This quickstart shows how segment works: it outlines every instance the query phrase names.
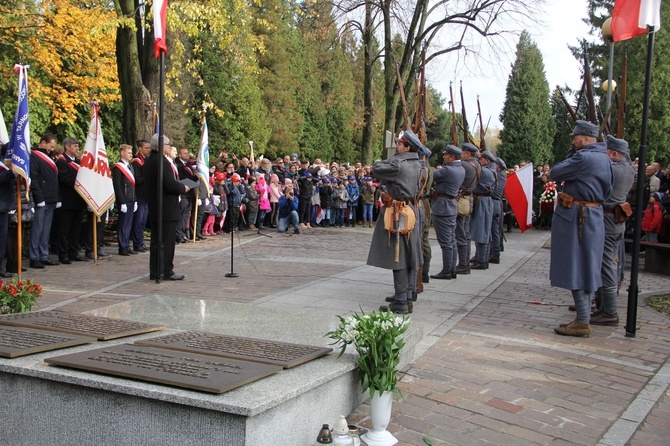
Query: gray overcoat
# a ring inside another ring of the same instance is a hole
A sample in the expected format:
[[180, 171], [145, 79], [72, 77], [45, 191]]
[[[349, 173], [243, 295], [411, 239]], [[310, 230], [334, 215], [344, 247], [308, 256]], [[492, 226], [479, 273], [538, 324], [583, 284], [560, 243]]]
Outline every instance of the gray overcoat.
[[[399, 262], [395, 262], [396, 235], [391, 233], [384, 228], [384, 214], [389, 210], [383, 207], [377, 220], [375, 227], [367, 261], [368, 265], [392, 270], [417, 269], [422, 262], [421, 227], [418, 220], [420, 218], [417, 213], [417, 223], [412, 232], [406, 235], [400, 235]], [[417, 153], [407, 152], [396, 155], [390, 159], [374, 163], [372, 172], [374, 177], [387, 187], [387, 193], [396, 200], [412, 202], [419, 192], [419, 175], [421, 167]], [[411, 205], [413, 209], [417, 211], [414, 205]]]
[[[570, 209], [559, 204], [555, 210], [552, 222], [552, 241], [550, 271], [550, 285], [570, 290], [596, 291], [601, 285], [601, 267], [605, 235], [602, 206], [584, 206], [583, 238], [581, 244], [578, 235], [580, 206], [574, 204]], [[606, 143], [595, 143], [586, 146], [564, 161], [556, 164], [550, 173], [550, 178], [558, 183], [564, 182], [564, 191], [578, 200], [602, 203], [610, 194], [612, 186], [612, 170], [610, 161], [606, 153]]]
[[481, 170], [481, 174], [479, 182], [474, 192], [475, 198], [474, 212], [471, 217], [470, 224], [471, 240], [477, 243], [486, 244], [490, 242], [492, 217], [493, 211], [493, 204], [491, 196], [476, 196], [480, 194], [489, 194], [495, 183], [495, 175], [491, 169], [484, 166]]

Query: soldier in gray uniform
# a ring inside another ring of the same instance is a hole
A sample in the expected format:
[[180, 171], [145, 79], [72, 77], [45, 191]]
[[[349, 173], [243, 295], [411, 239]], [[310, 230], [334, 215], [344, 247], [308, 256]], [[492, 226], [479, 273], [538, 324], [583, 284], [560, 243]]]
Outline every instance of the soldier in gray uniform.
[[479, 159], [482, 169], [480, 180], [474, 191], [474, 210], [471, 220], [470, 230], [472, 239], [475, 243], [476, 250], [475, 263], [470, 267], [471, 269], [482, 270], [488, 269], [488, 246], [491, 240], [491, 224], [493, 209], [493, 205], [491, 195], [496, 183], [495, 164], [496, 158], [488, 151], [484, 151]]
[[[481, 174], [481, 166], [475, 157], [479, 150], [475, 145], [465, 142], [462, 146], [462, 151], [461, 164], [465, 171], [465, 177], [459, 191], [459, 210], [457, 218], [455, 233], [458, 253], [458, 265], [456, 269], [456, 274], [470, 274], [471, 237], [470, 236], [470, 218], [473, 208], [473, 192], [479, 181]], [[467, 202], [468, 206], [461, 209], [460, 201]]]
[[589, 321], [591, 304], [594, 292], [602, 285], [601, 270], [605, 237], [605, 232], [602, 202], [610, 195], [612, 184], [612, 167], [606, 151], [606, 144], [597, 142], [598, 127], [590, 122], [578, 121], [571, 135], [573, 146], [568, 153], [568, 158], [554, 166], [549, 176], [558, 183], [564, 182], [563, 191], [558, 196], [558, 203], [553, 216], [551, 232], [552, 245], [551, 250], [550, 277], [551, 285], [571, 290], [576, 308], [576, 319], [570, 323], [558, 325], [554, 330], [558, 335], [588, 337], [591, 332]]
[[[416, 212], [415, 202], [420, 188], [419, 174], [421, 168], [417, 151], [423, 146], [415, 134], [406, 130], [398, 139], [396, 153], [392, 158], [374, 163], [372, 170], [373, 176], [386, 186], [387, 191], [382, 198], [384, 204], [376, 223], [367, 261], [368, 265], [393, 270], [394, 300], [390, 305], [379, 307], [383, 311], [389, 310], [401, 314], [411, 313], [413, 309], [412, 296], [416, 286], [416, 276], [422, 259], [421, 238], [421, 225], [418, 220], [412, 231], [404, 235], [392, 233], [385, 228], [384, 217], [387, 212], [392, 212], [393, 201], [404, 202]], [[399, 254], [396, 260], [396, 248]]]
[[489, 249], [489, 263], [500, 264], [500, 255], [502, 244], [502, 232], [503, 228], [502, 215], [502, 198], [504, 194], [507, 178], [505, 170], [506, 166], [504, 162], [501, 158], [497, 158], [493, 165], [496, 169], [496, 184], [491, 194], [493, 206], [493, 211], [491, 227], [491, 243]]
[[601, 268], [602, 286], [598, 291], [601, 298], [601, 307], [591, 315], [590, 323], [594, 325], [603, 325], [614, 326], [618, 325], [619, 319], [617, 312], [618, 266], [621, 261], [618, 250], [625, 230], [625, 214], [621, 207], [626, 201], [627, 195], [631, 188], [635, 177], [635, 171], [631, 164], [628, 143], [624, 140], [608, 135], [606, 139], [607, 153], [611, 161], [613, 180], [613, 185], [611, 194], [603, 203], [605, 234], [605, 239], [602, 264]]
[[432, 278], [449, 280], [456, 278], [457, 251], [455, 237], [456, 223], [458, 210], [457, 206], [458, 192], [465, 176], [465, 172], [460, 161], [462, 150], [455, 146], [449, 144], [443, 154], [443, 167], [435, 170], [433, 174], [433, 189], [431, 193], [432, 201], [432, 220], [437, 239], [442, 251], [442, 270], [437, 274], [429, 276]]

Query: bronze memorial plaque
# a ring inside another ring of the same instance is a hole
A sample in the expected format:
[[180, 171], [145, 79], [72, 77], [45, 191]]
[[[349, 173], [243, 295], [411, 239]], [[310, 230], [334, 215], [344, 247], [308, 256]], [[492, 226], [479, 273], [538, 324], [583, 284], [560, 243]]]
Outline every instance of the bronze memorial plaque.
[[216, 356], [281, 366], [285, 368], [290, 368], [327, 354], [333, 349], [306, 345], [294, 344], [242, 337], [224, 335], [215, 333], [197, 332], [184, 332], [175, 334], [137, 341], [136, 344], [173, 350], [186, 351]]
[[162, 330], [167, 327], [118, 319], [86, 315], [70, 313], [61, 311], [44, 311], [40, 312], [23, 313], [0, 316], [0, 324], [26, 327], [94, 337], [102, 341]]
[[174, 351], [131, 344], [122, 344], [74, 354], [59, 356], [45, 359], [45, 363], [123, 377], [164, 384], [212, 393], [220, 394], [268, 376], [282, 370], [281, 367], [191, 353]]
[[13, 358], [36, 353], [95, 342], [96, 338], [73, 335], [57, 333], [50, 331], [30, 329], [22, 327], [0, 326], [0, 356], [9, 358]]

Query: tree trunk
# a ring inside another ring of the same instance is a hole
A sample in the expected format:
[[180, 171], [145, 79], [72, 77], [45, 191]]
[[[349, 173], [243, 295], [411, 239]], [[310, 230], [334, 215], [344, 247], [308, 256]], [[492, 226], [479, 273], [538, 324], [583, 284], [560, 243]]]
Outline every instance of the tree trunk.
[[[384, 130], [388, 130], [395, 134], [395, 119], [397, 99], [395, 96], [396, 73], [393, 54], [391, 32], [391, 13], [390, 9], [392, 0], [384, 0], [382, 3], [382, 9], [384, 24], [384, 70], [385, 92], [385, 101]], [[387, 152], [385, 147], [382, 156], [383, 160], [387, 158]]]
[[[126, 143], [133, 145], [139, 139], [148, 139], [151, 135], [151, 120], [152, 110], [151, 106], [152, 102], [150, 92], [145, 87], [142, 81], [142, 74], [138, 50], [138, 33], [128, 27], [117, 28], [116, 47], [117, 67], [123, 107], [123, 131], [122, 140]], [[134, 0], [114, 0], [115, 8], [118, 16], [134, 17], [136, 7]]]
[[361, 161], [364, 165], [372, 164], [372, 146], [374, 127], [374, 110], [373, 93], [374, 89], [373, 82], [373, 60], [372, 49], [373, 38], [372, 25], [372, 6], [369, 0], [365, 4], [365, 26], [363, 34], [364, 58], [364, 124], [362, 138]]

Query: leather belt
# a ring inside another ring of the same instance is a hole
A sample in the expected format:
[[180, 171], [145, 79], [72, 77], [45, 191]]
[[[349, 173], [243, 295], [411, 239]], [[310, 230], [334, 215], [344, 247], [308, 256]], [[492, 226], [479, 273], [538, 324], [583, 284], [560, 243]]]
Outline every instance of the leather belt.
[[479, 197], [486, 196], [490, 197], [491, 195], [491, 193], [489, 192], [487, 193], [479, 194], [475, 194], [475, 197]]
[[460, 191], [459, 192], [459, 196], [468, 196], [472, 195], [472, 192], [463, 190], [462, 190]]
[[600, 202], [596, 202], [580, 200], [575, 199], [571, 202], [575, 205], [580, 205], [591, 207], [596, 207], [601, 206], [601, 203]]
[[458, 197], [450, 195], [446, 194], [442, 194], [442, 193], [437, 192], [434, 194], [438, 197], [450, 199], [455, 199]]

